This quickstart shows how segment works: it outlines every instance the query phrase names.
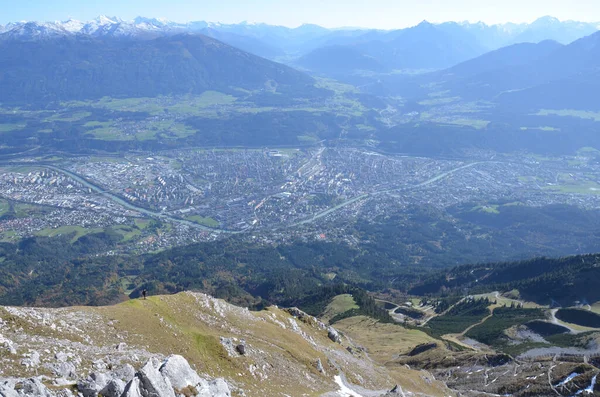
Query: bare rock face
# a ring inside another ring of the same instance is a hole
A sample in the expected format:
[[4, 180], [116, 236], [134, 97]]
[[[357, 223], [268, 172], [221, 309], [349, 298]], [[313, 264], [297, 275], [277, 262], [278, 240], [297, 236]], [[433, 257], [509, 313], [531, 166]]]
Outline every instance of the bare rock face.
[[[77, 395], [85, 397], [175, 397], [231, 397], [231, 393], [228, 385], [222, 378], [211, 381], [201, 378], [191, 367], [185, 358], [174, 354], [162, 362], [155, 358], [151, 359], [136, 373], [131, 365], [126, 365], [114, 371], [105, 373], [92, 373], [88, 377], [77, 382]], [[30, 379], [0, 379], [0, 397], [70, 397], [75, 395], [67, 389], [56, 392], [49, 390], [38, 377]]]

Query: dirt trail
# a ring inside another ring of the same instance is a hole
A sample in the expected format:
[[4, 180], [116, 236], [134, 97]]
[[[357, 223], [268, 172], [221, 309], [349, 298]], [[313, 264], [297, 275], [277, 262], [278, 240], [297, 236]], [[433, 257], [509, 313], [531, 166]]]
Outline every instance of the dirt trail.
[[455, 343], [472, 350], [476, 351], [480, 351], [481, 349], [463, 342], [458, 338], [464, 337], [466, 333], [475, 327], [482, 324], [486, 321], [493, 316], [493, 312], [496, 307], [493, 307], [490, 311], [489, 315], [485, 317], [477, 323], [473, 324], [463, 331], [463, 332], [455, 334], [446, 334], [441, 336], [442, 339]]

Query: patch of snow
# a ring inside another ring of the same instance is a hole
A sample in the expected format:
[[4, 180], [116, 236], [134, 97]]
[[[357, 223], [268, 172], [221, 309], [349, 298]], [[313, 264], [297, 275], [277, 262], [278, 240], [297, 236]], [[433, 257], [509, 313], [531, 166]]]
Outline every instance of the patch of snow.
[[566, 378], [561, 382], [554, 387], [558, 387], [566, 385], [568, 383], [573, 379], [581, 374], [575, 372], [573, 373], [572, 373]]
[[363, 396], [357, 393], [345, 385], [344, 381], [342, 380], [341, 376], [337, 375], [333, 377], [335, 381], [338, 386], [339, 384], [340, 390], [337, 392], [340, 397], [363, 397]]

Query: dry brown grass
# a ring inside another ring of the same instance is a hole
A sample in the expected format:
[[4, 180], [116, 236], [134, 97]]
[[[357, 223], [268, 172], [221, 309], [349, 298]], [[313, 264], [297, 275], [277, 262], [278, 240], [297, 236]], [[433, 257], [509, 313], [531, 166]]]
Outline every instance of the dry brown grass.
[[[418, 345], [437, 341], [420, 331], [406, 329], [399, 325], [380, 323], [370, 318], [363, 316], [356, 317], [348, 318], [336, 323], [336, 328], [343, 332], [366, 349], [370, 358], [382, 366], [388, 364], [400, 355], [408, 352]], [[434, 380], [433, 376], [427, 372], [411, 370], [403, 366], [389, 365], [388, 369], [392, 377], [405, 388], [414, 392], [418, 392], [433, 396], [448, 396], [455, 395], [440, 382]]]

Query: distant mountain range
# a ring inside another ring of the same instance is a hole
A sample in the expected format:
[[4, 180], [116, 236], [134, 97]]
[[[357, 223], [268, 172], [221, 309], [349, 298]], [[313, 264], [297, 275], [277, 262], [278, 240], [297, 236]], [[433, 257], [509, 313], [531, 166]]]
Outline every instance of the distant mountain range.
[[[69, 35], [88, 35], [94, 37], [148, 38], [185, 33], [200, 33], [261, 56], [272, 58], [285, 55], [300, 56], [323, 47], [334, 46], [352, 46], [368, 56], [378, 55], [384, 50], [389, 57], [382, 63], [390, 63], [390, 67], [429, 67], [448, 66], [458, 58], [461, 62], [474, 54], [478, 55], [505, 46], [522, 42], [539, 42], [545, 40], [553, 40], [566, 44], [599, 30], [600, 24], [572, 21], [561, 21], [551, 17], [543, 17], [530, 24], [512, 24], [487, 25], [483, 23], [449, 22], [438, 24], [422, 23], [415, 27], [390, 31], [350, 28], [330, 29], [308, 24], [295, 28], [242, 22], [238, 24], [225, 24], [200, 21], [179, 23], [157, 18], [138, 17], [128, 22], [117, 17], [100, 16], [93, 20], [85, 22], [70, 19], [63, 22], [15, 22], [0, 27], [0, 39], [34, 40]], [[447, 43], [436, 41], [437, 49], [448, 50], [437, 61], [424, 63], [401, 61], [413, 53], [406, 43], [416, 38], [412, 45], [425, 44], [443, 34], [447, 35], [445, 41], [452, 40], [451, 47], [466, 47], [463, 53], [448, 55], [451, 50], [444, 48]], [[391, 44], [395, 50], [389, 53], [385, 44]]]
[[[502, 47], [524, 42], [535, 43], [550, 40], [565, 44], [594, 33], [598, 31], [599, 24], [568, 21], [563, 22], [551, 17], [543, 17], [530, 24], [514, 24], [492, 25], [449, 22], [435, 25], [425, 21], [414, 27], [392, 31], [370, 31], [356, 37], [334, 40], [335, 51], [331, 51], [333, 46], [317, 48], [295, 61], [297, 65], [315, 72], [336, 77], [353, 73], [358, 70], [373, 72], [380, 72], [382, 68], [388, 71], [397, 70], [444, 69]], [[337, 74], [331, 75], [331, 71], [336, 63], [340, 63], [344, 67], [335, 69]], [[365, 64], [364, 59], [360, 55], [372, 58], [371, 66]], [[340, 46], [347, 48], [344, 53]]]
[[529, 43], [517, 44], [499, 49], [459, 64], [443, 71], [423, 76], [420, 83], [439, 84], [437, 89], [444, 89], [466, 100], [483, 100], [494, 101], [504, 106], [522, 110], [546, 108], [557, 109], [600, 109], [600, 102], [596, 99], [600, 84], [600, 31], [565, 45], [549, 40], [535, 44]]
[[[314, 81], [306, 74], [266, 59], [277, 60], [315, 74], [338, 79], [361, 87], [364, 92], [377, 95], [397, 95], [418, 101], [430, 94], [428, 86], [466, 100], [484, 100], [523, 110], [531, 108], [553, 108], [596, 109], [600, 64], [600, 36], [598, 24], [558, 20], [547, 16], [529, 24], [492, 25], [449, 22], [435, 25], [425, 21], [411, 28], [389, 31], [350, 29], [328, 29], [315, 25], [303, 25], [297, 28], [245, 23], [227, 25], [200, 21], [182, 24], [154, 18], [137, 18], [128, 22], [115, 17], [102, 16], [88, 22], [19, 22], [0, 27], [0, 102], [23, 102], [92, 98], [104, 96], [145, 96], [199, 92], [210, 89], [229, 91], [234, 87], [252, 91], [263, 90], [314, 95]], [[397, 70], [436, 71], [414, 77], [397, 74]]]

